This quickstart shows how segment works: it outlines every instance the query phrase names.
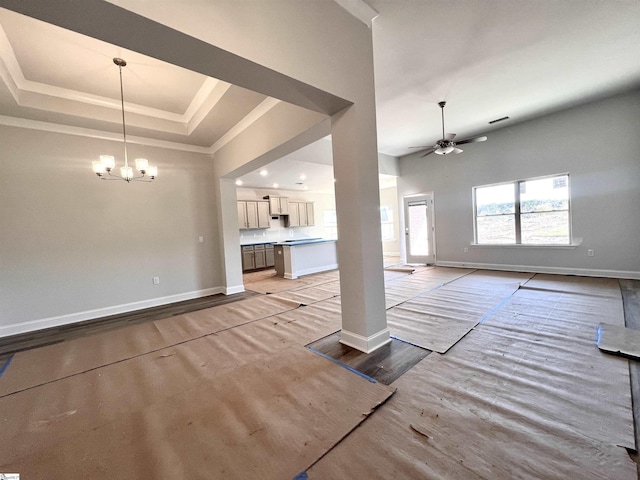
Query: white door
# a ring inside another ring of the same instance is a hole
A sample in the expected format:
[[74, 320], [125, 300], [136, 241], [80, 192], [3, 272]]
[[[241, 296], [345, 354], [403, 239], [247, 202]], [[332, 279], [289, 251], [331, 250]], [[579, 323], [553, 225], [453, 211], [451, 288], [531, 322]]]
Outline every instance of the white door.
[[407, 263], [422, 264], [433, 264], [435, 261], [433, 211], [433, 194], [423, 194], [404, 197], [406, 257]]

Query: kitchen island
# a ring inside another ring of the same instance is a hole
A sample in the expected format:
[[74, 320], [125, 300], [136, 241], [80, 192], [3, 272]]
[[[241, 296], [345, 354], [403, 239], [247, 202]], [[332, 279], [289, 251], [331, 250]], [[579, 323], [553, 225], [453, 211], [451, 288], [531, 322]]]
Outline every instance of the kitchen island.
[[334, 269], [338, 268], [338, 263], [336, 245], [336, 240], [330, 240], [319, 238], [312, 238], [308, 239], [290, 240], [274, 244], [275, 267], [277, 275], [289, 279], [295, 279], [300, 276]]

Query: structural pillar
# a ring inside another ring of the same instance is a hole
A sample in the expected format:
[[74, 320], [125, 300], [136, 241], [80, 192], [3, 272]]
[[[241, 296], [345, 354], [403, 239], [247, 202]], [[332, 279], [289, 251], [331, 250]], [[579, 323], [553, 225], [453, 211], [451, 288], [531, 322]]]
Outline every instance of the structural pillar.
[[382, 243], [381, 238], [378, 166], [374, 100], [370, 100], [349, 107], [332, 116], [332, 131], [338, 236], [337, 244], [340, 279], [342, 314], [342, 329], [340, 342], [366, 353], [371, 352], [391, 341], [386, 319]]

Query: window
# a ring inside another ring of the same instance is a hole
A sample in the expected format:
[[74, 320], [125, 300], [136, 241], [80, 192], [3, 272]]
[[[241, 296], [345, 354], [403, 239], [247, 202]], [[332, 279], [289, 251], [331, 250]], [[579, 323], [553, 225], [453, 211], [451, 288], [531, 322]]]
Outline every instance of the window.
[[511, 182], [495, 185], [474, 187], [475, 225], [476, 244], [565, 245], [571, 243], [570, 226], [569, 174]]
[[324, 237], [330, 239], [337, 239], [337, 225], [336, 210], [323, 210], [323, 221]]
[[393, 216], [393, 210], [392, 206], [388, 205], [380, 206], [381, 218], [381, 225], [382, 241], [385, 242], [396, 241], [395, 234]]

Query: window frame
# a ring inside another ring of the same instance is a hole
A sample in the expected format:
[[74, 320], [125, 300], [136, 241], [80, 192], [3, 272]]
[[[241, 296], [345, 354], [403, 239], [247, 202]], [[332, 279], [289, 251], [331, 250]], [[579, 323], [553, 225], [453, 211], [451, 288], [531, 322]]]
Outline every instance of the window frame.
[[[569, 172], [555, 174], [516, 180], [476, 186], [472, 187], [473, 218], [474, 236], [474, 241], [473, 245], [477, 246], [504, 247], [552, 247], [557, 248], [573, 246], [572, 221], [571, 181]], [[541, 244], [527, 243], [522, 243], [521, 198], [521, 185], [526, 182], [563, 177], [567, 176], [567, 184], [566, 186], [568, 194], [566, 210], [551, 210], [544, 212], [524, 212], [528, 213], [568, 212], [568, 243]], [[478, 216], [476, 196], [476, 189], [499, 186], [502, 185], [513, 185], [514, 191], [514, 214], [486, 215], [489, 216], [495, 216], [514, 215], [515, 243], [478, 243]]]
[[[396, 242], [397, 240], [395, 225], [394, 212], [393, 206], [387, 204], [385, 205], [380, 205], [381, 221], [380, 219], [381, 227], [381, 237], [383, 243], [392, 242]], [[385, 237], [383, 226], [390, 226], [391, 233], [392, 233], [391, 237]], [[382, 217], [383, 215], [383, 209], [391, 218], [391, 220], [384, 221]]]

